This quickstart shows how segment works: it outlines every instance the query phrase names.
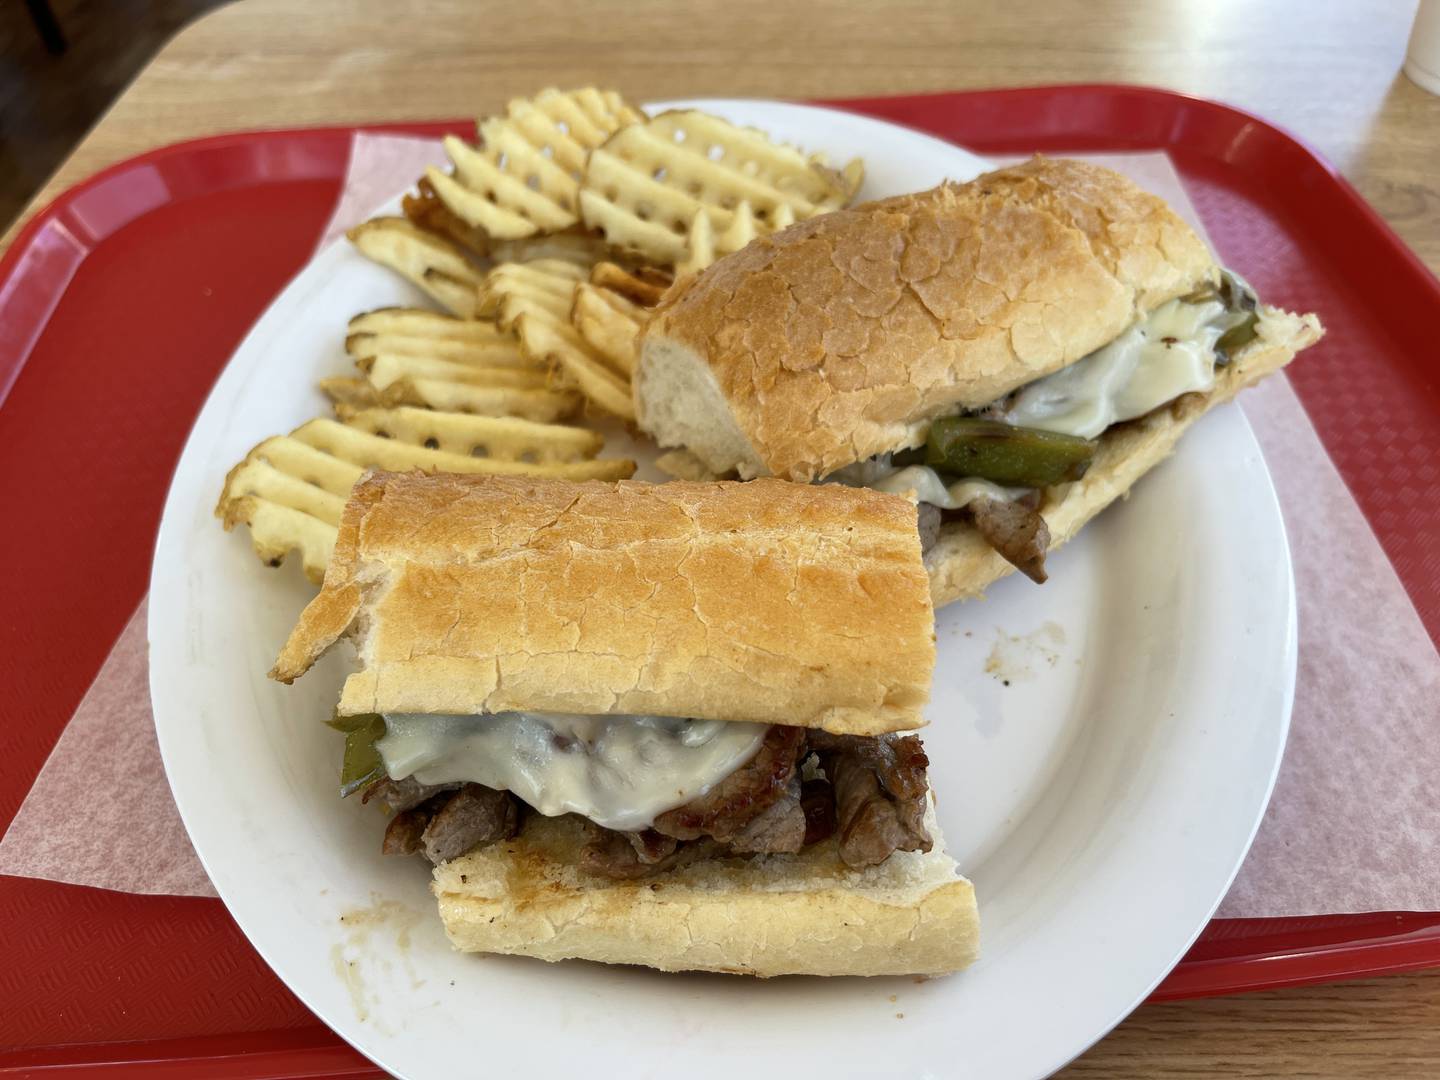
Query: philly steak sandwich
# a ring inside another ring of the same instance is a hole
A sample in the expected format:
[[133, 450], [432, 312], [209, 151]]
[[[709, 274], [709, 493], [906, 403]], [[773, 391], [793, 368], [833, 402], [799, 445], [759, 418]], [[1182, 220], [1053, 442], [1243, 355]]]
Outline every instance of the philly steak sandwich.
[[271, 675], [289, 683], [343, 635], [354, 639], [360, 666], [345, 682], [334, 724], [347, 732], [342, 790], [391, 809], [382, 847], [389, 853], [422, 855], [435, 864], [433, 887], [451, 941], [464, 950], [757, 974], [931, 974], [957, 970], [974, 958], [978, 933], [973, 891], [942, 849], [918, 737], [935, 657], [931, 601], [910, 500], [865, 489], [780, 482], [575, 483], [506, 477], [373, 473], [360, 481], [347, 504], [322, 592], [304, 611]]
[[823, 215], [755, 241], [671, 290], [646, 329], [634, 385], [638, 421], [662, 446], [684, 448], [696, 475], [774, 476], [801, 482], [824, 480], [911, 494], [920, 504], [919, 526], [936, 604], [975, 595], [1015, 567], [1043, 582], [1045, 552], [1066, 541], [1172, 451], [1180, 436], [1201, 414], [1284, 365], [1323, 333], [1317, 319], [1262, 305], [1244, 280], [1217, 265], [1205, 244], [1165, 203], [1109, 169], [1074, 161], [1037, 158], [978, 178]]

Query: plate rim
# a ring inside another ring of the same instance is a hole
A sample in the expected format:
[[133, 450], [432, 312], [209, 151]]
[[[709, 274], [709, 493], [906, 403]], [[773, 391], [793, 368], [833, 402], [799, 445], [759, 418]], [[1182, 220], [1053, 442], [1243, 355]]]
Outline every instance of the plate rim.
[[[1260, 826], [1273, 791], [1289, 733], [1294, 696], [1297, 655], [1297, 608], [1293, 566], [1288, 541], [1268, 465], [1261, 469], [1268, 508], [1280, 530], [1280, 549], [1283, 555], [1287, 606], [1285, 635], [1286, 667], [1282, 680], [1284, 700], [1276, 752], [1261, 805], [1254, 818], [1244, 844], [1207, 914], [1151, 983], [1090, 1042], [1055, 1063], [1055, 1069], [1078, 1056], [1103, 1037], [1149, 995], [1198, 937], [1231, 885]], [[185, 464], [192, 456], [192, 443], [202, 420], [219, 399], [224, 375], [276, 302], [327, 250], [343, 243], [343, 237], [321, 246], [275, 297], [230, 358], [192, 425], [166, 495], [161, 524], [157, 531], [151, 575], [151, 590], [158, 596], [165, 595], [160, 554], [174, 534], [184, 536], [184, 517], [173, 514], [172, 502], [177, 497], [177, 483]], [[948, 150], [956, 149], [953, 144], [928, 133], [903, 125], [837, 108], [759, 98], [726, 98], [679, 99], [645, 106], [656, 110], [675, 107], [776, 106], [842, 116], [847, 120], [896, 129], [907, 136], [933, 143]], [[222, 900], [250, 942], [288, 987], [339, 1036], [373, 1060], [381, 1060], [362, 1047], [344, 1025], [332, 1024], [299, 987], [273, 963], [268, 953], [255, 941], [245, 923], [216, 884]], [[168, 780], [172, 785], [172, 749], [169, 753], [160, 717], [163, 688], [158, 685], [157, 666], [150, 666], [151, 698], [156, 704], [154, 721]], [[214, 881], [209, 858], [194, 841], [191, 819], [176, 798], [176, 805], [198, 857]], [[152, 603], [147, 614], [147, 640], [153, 648], [162, 605]], [[1254, 439], [1247, 420], [1239, 413], [1249, 439]]]

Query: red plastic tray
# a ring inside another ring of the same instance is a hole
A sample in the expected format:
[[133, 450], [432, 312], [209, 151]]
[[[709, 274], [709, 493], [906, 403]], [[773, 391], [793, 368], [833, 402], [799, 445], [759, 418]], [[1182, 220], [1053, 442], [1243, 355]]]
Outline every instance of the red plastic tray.
[[[6, 526], [0, 532], [0, 682], [5, 688], [0, 740], [0, 827], [8, 824], [61, 730], [145, 590], [153, 541], [168, 481], [190, 425], [218, 373], [249, 327], [310, 254], [337, 197], [353, 128], [232, 134], [171, 146], [119, 164], [68, 191], [26, 226], [0, 263], [0, 475]], [[1436, 466], [1424, 448], [1440, 436], [1432, 328], [1440, 318], [1440, 284], [1328, 164], [1290, 135], [1236, 109], [1163, 91], [1117, 86], [1070, 86], [831, 103], [925, 130], [985, 153], [1167, 149], [1223, 254], [1274, 303], [1322, 312], [1330, 332], [1292, 371], [1297, 392], [1404, 582], [1432, 638], [1440, 640], [1440, 553], [1422, 539], [1440, 535]], [[368, 1077], [375, 1069], [325, 1029], [270, 973], [217, 900], [131, 896], [23, 879], [0, 879], [0, 1076], [54, 1067], [70, 1074]], [[1158, 999], [1193, 997], [1440, 965], [1440, 913], [1216, 921], [1154, 995]], [[375, 127], [428, 135], [472, 130], [458, 121]]]

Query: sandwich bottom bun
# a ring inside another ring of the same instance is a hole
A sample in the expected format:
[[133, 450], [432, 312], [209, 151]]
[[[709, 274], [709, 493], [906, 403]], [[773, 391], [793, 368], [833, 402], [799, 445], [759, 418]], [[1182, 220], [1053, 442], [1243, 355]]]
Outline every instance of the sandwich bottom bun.
[[798, 854], [705, 860], [636, 881], [609, 881], [576, 869], [587, 836], [579, 819], [530, 817], [520, 836], [437, 866], [432, 886], [448, 936], [458, 950], [531, 956], [548, 961], [577, 958], [608, 963], [643, 965], [666, 971], [712, 971], [765, 977], [789, 974], [832, 975], [941, 975], [966, 967], [978, 954], [979, 926], [973, 888], [943, 851], [932, 804], [926, 822], [935, 846], [929, 854], [897, 852], [879, 866], [853, 871], [839, 862], [834, 839], [818, 843]]
[[[1073, 538], [1085, 523], [1129, 491], [1139, 478], [1170, 455], [1183, 433], [1211, 408], [1228, 401], [1240, 391], [1282, 368], [1302, 349], [1319, 340], [1324, 331], [1315, 315], [1297, 315], [1268, 307], [1262, 309], [1257, 338], [1218, 372], [1215, 385], [1207, 394], [1190, 393], [1137, 420], [1116, 425], [1101, 437], [1099, 452], [1082, 480], [1051, 490], [1040, 510], [1051, 534], [1050, 551]], [[938, 540], [925, 555], [934, 606], [979, 596], [993, 582], [1016, 569], [994, 550], [967, 521], [944, 525]]]

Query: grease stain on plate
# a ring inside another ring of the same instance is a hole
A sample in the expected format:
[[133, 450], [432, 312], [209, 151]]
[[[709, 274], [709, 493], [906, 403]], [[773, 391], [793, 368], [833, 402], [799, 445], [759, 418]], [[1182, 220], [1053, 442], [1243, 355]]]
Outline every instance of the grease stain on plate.
[[995, 640], [984, 666], [985, 673], [1005, 685], [1034, 679], [1040, 670], [1056, 668], [1060, 660], [1066, 639], [1064, 628], [1054, 621], [1047, 621], [1029, 634], [1012, 635], [997, 627]]
[[[423, 984], [410, 959], [411, 934], [421, 915], [402, 903], [372, 894], [371, 905], [343, 911], [337, 919], [344, 933], [343, 939], [333, 945], [330, 952], [332, 967], [347, 989], [357, 1018], [361, 1023], [369, 1023], [373, 1015], [379, 1017], [380, 987], [395, 983], [395, 964], [382, 954], [389, 950], [372, 948], [373, 936], [378, 933], [387, 937], [392, 934], [395, 947], [401, 958], [412, 989], [419, 989]], [[377, 1020], [375, 1026], [387, 1034], [395, 1033]]]

